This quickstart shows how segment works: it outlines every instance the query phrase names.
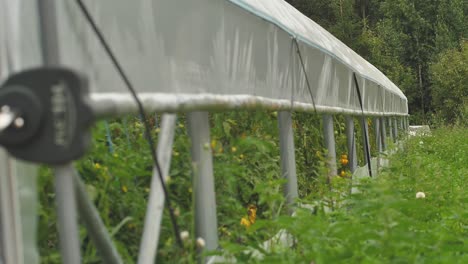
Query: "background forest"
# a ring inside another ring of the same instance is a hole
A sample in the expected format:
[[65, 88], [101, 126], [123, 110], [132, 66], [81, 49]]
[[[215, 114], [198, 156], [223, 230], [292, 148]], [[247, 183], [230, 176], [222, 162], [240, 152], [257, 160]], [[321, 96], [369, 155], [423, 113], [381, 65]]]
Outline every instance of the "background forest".
[[412, 123], [437, 125], [447, 123], [460, 122], [467, 119], [468, 111], [468, 42], [467, 38], [468, 26], [468, 1], [464, 0], [287, 0], [289, 3], [326, 29], [387, 75], [407, 96]]

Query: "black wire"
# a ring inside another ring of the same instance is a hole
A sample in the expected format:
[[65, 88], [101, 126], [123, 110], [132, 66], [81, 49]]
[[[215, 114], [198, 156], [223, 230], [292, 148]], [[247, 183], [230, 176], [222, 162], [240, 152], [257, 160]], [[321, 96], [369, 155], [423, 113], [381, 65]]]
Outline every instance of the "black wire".
[[366, 150], [366, 157], [368, 165], [369, 176], [372, 177], [371, 163], [370, 152], [369, 140], [368, 136], [368, 132], [365, 128], [365, 122], [366, 122], [363, 105], [362, 99], [357, 78], [355, 73], [353, 73], [353, 76], [357, 93], [358, 97], [358, 100], [360, 104], [362, 115], [362, 124], [364, 132], [364, 138]]
[[181, 239], [179, 235], [180, 234], [179, 229], [174, 213], [173, 209], [171, 205], [171, 201], [164, 181], [161, 168], [157, 158], [157, 156], [154, 145], [155, 145], [151, 137], [151, 130], [142, 104], [138, 97], [136, 92], [133, 86], [105, 39], [86, 7], [81, 0], [77, 0], [77, 3], [86, 19], [92, 28], [95, 34], [98, 38], [100, 42], [128, 89], [131, 93], [134, 98], [141, 116], [142, 116], [144, 125], [145, 125], [146, 136], [152, 157], [154, 163], [156, 167], [166, 200], [166, 204], [169, 210], [171, 220], [174, 231], [175, 238], [180, 247], [183, 248], [183, 244]]
[[308, 76], [305, 67], [299, 47], [296, 37], [294, 37], [293, 40], [295, 42], [297, 50], [296, 49], [300, 61], [305, 78], [308, 90], [310, 94], [314, 110], [315, 114], [317, 114], [316, 106], [312, 91], [308, 78]]

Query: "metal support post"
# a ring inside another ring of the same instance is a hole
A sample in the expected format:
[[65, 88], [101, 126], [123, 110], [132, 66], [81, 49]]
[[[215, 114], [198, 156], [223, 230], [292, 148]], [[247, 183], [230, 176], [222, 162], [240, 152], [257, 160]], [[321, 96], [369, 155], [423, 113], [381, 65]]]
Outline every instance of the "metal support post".
[[398, 139], [398, 126], [397, 117], [392, 118], [393, 120], [394, 136], [395, 143]]
[[[165, 198], [162, 185], [157, 170], [153, 168], [153, 174], [151, 184], [151, 189], [145, 219], [145, 223], [139, 252], [138, 263], [141, 264], [150, 264], [155, 263], [157, 248], [159, 240], [161, 225], [165, 202]], [[174, 114], [162, 114], [161, 129], [158, 139], [157, 154], [161, 167], [162, 172], [165, 180], [167, 180], [170, 167], [175, 128], [177, 116]]]
[[361, 123], [363, 138], [363, 145], [364, 155], [368, 168], [370, 178], [371, 176], [372, 178], [372, 172], [370, 156], [371, 157], [370, 149], [369, 134], [367, 119], [367, 117], [363, 116], [361, 118]]
[[405, 129], [404, 122], [404, 117], [399, 117], [400, 124], [400, 128], [404, 133]]
[[278, 114], [279, 136], [280, 138], [280, 153], [281, 161], [282, 175], [286, 180], [284, 188], [284, 194], [288, 205], [288, 209], [291, 214], [293, 213], [293, 206], [298, 196], [297, 178], [296, 171], [295, 154], [294, 137], [292, 125], [292, 121], [291, 112], [284, 111], [280, 111]]
[[346, 125], [346, 130], [347, 142], [348, 154], [349, 166], [351, 173], [352, 171], [353, 174], [357, 167], [356, 143], [356, 140], [354, 128], [354, 120], [353, 116], [347, 116], [345, 117]]
[[381, 141], [382, 151], [385, 151], [387, 148], [387, 128], [386, 121], [385, 117], [380, 117], [380, 122], [379, 122], [381, 126], [380, 132], [381, 136]]
[[23, 248], [21, 226], [21, 220], [19, 207], [20, 207], [17, 194], [17, 185], [16, 181], [17, 179], [13, 161], [8, 156], [6, 150], [0, 147], [0, 225], [0, 241], [3, 243], [0, 243], [2, 255], [0, 255], [0, 261], [4, 260], [4, 263], [24, 263], [23, 256]]
[[380, 133], [381, 128], [380, 119], [379, 117], [375, 117], [374, 119], [373, 117], [374, 125], [374, 131], [376, 143], [377, 153], [377, 166], [376, 171], [377, 169], [376, 175], [378, 172], [379, 167], [380, 169], [381, 163], [381, 154], [383, 151], [382, 147], [381, 132]]
[[100, 216], [98, 211], [91, 200], [89, 198], [84, 184], [81, 180], [78, 172], [74, 169], [73, 177], [77, 203], [81, 219], [87, 230], [89, 236], [95, 245], [99, 254], [102, 258], [102, 263], [112, 263], [119, 264], [123, 262], [112, 242], [111, 238]]
[[402, 132], [405, 137], [407, 136], [406, 118], [407, 117], [403, 116], [401, 118], [401, 126]]
[[328, 173], [328, 180], [337, 175], [336, 153], [335, 144], [334, 131], [333, 120], [333, 116], [328, 114], [324, 114], [322, 117], [323, 123], [323, 129], [325, 144], [325, 146], [328, 152], [327, 155], [327, 165], [329, 170]]
[[191, 112], [187, 114], [189, 134], [191, 139], [191, 149], [193, 176], [193, 186], [195, 213], [195, 222], [196, 236], [205, 239], [205, 248], [208, 250], [215, 250], [218, 246], [217, 223], [216, 212], [215, 189], [214, 183], [212, 153], [210, 146], [210, 132], [209, 121], [207, 112]]
[[69, 264], [77, 264], [81, 263], [77, 213], [77, 208], [73, 176], [74, 170], [71, 163], [64, 165], [54, 167], [55, 177], [55, 190], [56, 196], [55, 198], [57, 206], [57, 221], [62, 262]]
[[394, 136], [394, 132], [393, 125], [391, 117], [388, 117], [386, 122], [388, 122], [389, 128], [389, 135], [391, 142], [395, 142]]
[[381, 130], [380, 119], [379, 117], [375, 117], [374, 119], [373, 117], [374, 124], [374, 128], [376, 143], [376, 145], [378, 153], [379, 154], [383, 151], [382, 148], [381, 137], [380, 128]]

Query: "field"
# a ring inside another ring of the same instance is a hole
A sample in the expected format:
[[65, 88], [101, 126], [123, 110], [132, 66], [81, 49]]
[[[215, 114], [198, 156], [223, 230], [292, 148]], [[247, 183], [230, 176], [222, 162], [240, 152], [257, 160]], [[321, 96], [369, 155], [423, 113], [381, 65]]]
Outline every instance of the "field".
[[[346, 172], [344, 177], [336, 177], [329, 186], [325, 180], [324, 155], [319, 116], [295, 113], [294, 124], [300, 203], [316, 205], [313, 209], [298, 209], [294, 218], [287, 215], [281, 188], [283, 183], [280, 174], [276, 113], [250, 113], [240, 112], [214, 114], [210, 117], [212, 138], [210, 146], [213, 151], [219, 238], [226, 257], [235, 256], [239, 263], [428, 263], [468, 263], [468, 193], [464, 190], [467, 186], [468, 162], [468, 132], [461, 128], [443, 128], [433, 131], [432, 136], [411, 138], [403, 143], [399, 151], [389, 157], [391, 166], [383, 169], [377, 178], [352, 183], [361, 191], [355, 194], [343, 196], [351, 187], [350, 173], [343, 164], [338, 167]], [[133, 116], [109, 122], [109, 134], [103, 122], [94, 129], [94, 145], [89, 155], [78, 162], [77, 166], [88, 190], [126, 263], [133, 263], [137, 257], [150, 184], [152, 163], [143, 135], [142, 121]], [[197, 252], [194, 234], [190, 155], [190, 146], [183, 114], [178, 121], [170, 174], [169, 190], [178, 216], [177, 220], [182, 230], [188, 232], [184, 249], [176, 248], [168, 216], [164, 218], [158, 254], [158, 263], [195, 262]], [[52, 181], [49, 168], [42, 168], [40, 178], [41, 200], [39, 244], [43, 263], [59, 263]], [[294, 237], [292, 247], [277, 246], [265, 252], [259, 245], [279, 232], [285, 230]], [[99, 258], [83, 227], [81, 231], [82, 249], [85, 263], [101, 263]], [[335, 136], [338, 156], [347, 152], [342, 117], [335, 117]], [[242, 218], [247, 218], [247, 207], [255, 205], [256, 215], [254, 224], [240, 225]], [[156, 120], [150, 120], [155, 128], [153, 136], [156, 140], [159, 130]], [[261, 258], [252, 257], [252, 248], [263, 253]], [[362, 147], [358, 144], [359, 162], [363, 164]], [[416, 199], [416, 192], [425, 192], [425, 198]], [[360, 133], [357, 133], [357, 142], [361, 142]]]
[[[361, 193], [352, 195], [347, 198], [348, 205], [326, 214], [321, 211], [313, 215], [307, 210], [299, 210], [296, 218], [281, 217], [274, 221], [265, 221], [260, 229], [270, 225], [279, 226], [289, 231], [296, 238], [294, 249], [278, 248], [271, 253], [266, 253], [263, 263], [468, 263], [468, 194], [466, 190], [468, 169], [468, 134], [466, 130], [458, 129], [441, 129], [434, 132], [432, 137], [411, 138], [398, 153], [390, 158], [391, 166], [385, 169], [377, 179], [360, 183]], [[425, 198], [416, 198], [416, 192], [424, 192]], [[245, 256], [245, 260], [252, 260]]]

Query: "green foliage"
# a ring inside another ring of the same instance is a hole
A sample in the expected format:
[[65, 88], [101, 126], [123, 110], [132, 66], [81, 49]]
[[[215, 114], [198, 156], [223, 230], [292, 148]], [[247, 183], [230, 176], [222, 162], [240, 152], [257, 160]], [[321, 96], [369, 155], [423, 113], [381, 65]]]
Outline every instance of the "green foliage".
[[[346, 205], [326, 214], [322, 210], [314, 211], [307, 209], [299, 209], [295, 217], [281, 217], [272, 221], [265, 221], [264, 226], [275, 226], [288, 232], [294, 237], [294, 244], [292, 248], [276, 246], [269, 252], [263, 251], [263, 259], [254, 258], [248, 250], [259, 247], [252, 242], [244, 247], [235, 246], [228, 243], [224, 245], [230, 255], [237, 256], [242, 263], [423, 263], [464, 263], [468, 261], [468, 229], [468, 209], [465, 205], [468, 201], [468, 194], [465, 190], [468, 172], [467, 165], [468, 134], [462, 129], [446, 129], [433, 132], [435, 136], [409, 139], [398, 153], [391, 158], [391, 165], [382, 172], [378, 178], [372, 181], [362, 181], [356, 185], [360, 191], [347, 197]], [[426, 194], [426, 199], [416, 199], [415, 194], [422, 191]]]
[[[284, 182], [280, 174], [277, 117], [277, 113], [255, 112], [225, 112], [211, 115], [212, 126], [210, 147], [213, 153], [219, 238], [225, 252], [235, 256], [240, 262], [257, 262], [245, 249], [262, 249], [259, 245], [276, 234], [280, 230], [286, 230], [296, 238], [296, 245], [292, 248], [275, 247], [271, 252], [265, 252], [264, 262], [308, 262], [324, 263], [344, 261], [348, 262], [411, 261], [429, 259], [436, 256], [449, 264], [463, 249], [462, 239], [466, 234], [465, 222], [467, 210], [459, 207], [467, 198], [461, 187], [466, 179], [466, 135], [460, 130], [436, 132], [434, 137], [412, 139], [392, 160], [392, 165], [374, 182], [361, 182], [358, 186], [362, 193], [346, 196], [350, 187], [350, 179], [335, 177], [329, 186], [326, 179], [321, 120], [320, 116], [295, 113], [293, 117], [300, 204], [314, 204], [314, 210], [299, 209], [295, 218], [287, 216], [282, 190]], [[141, 122], [138, 118], [130, 118], [128, 123], [118, 119], [110, 124], [114, 153], [109, 153], [103, 123], [98, 124], [94, 132], [93, 150], [76, 164], [86, 184], [89, 195], [95, 203], [125, 263], [134, 263], [137, 257], [148, 196], [152, 168]], [[193, 197], [189, 142], [185, 125], [185, 117], [181, 115], [177, 125], [168, 186], [181, 229], [189, 233], [183, 251], [175, 246], [174, 235], [167, 214], [164, 215], [158, 253], [158, 263], [187, 263], [196, 260]], [[50, 170], [42, 167], [40, 176], [41, 200], [39, 239], [40, 252], [44, 263], [60, 263], [53, 198], [53, 189]], [[85, 229], [80, 229], [84, 263], [101, 263], [100, 258]], [[346, 153], [346, 140], [343, 116], [336, 116], [334, 121], [337, 156]], [[246, 216], [249, 203], [257, 206], [257, 222], [249, 228], [240, 225], [241, 218]], [[429, 196], [425, 201], [413, 201], [415, 192], [422, 190]], [[362, 142], [359, 121], [355, 119], [357, 142]], [[362, 144], [357, 145], [359, 159], [363, 161]], [[152, 135], [156, 140], [160, 129], [155, 128]], [[372, 121], [368, 119], [371, 135], [374, 134]], [[432, 197], [444, 190], [451, 193]], [[445, 220], [443, 227], [436, 226]], [[333, 213], [325, 213], [328, 207]], [[376, 139], [372, 135], [371, 144]], [[430, 248], [430, 253], [423, 252]]]
[[434, 84], [433, 87], [433, 100], [437, 116], [443, 118], [442, 123], [453, 123], [457, 121], [468, 126], [468, 41], [465, 41], [460, 49], [454, 49], [444, 52], [439, 58], [431, 67], [431, 77]]
[[[251, 203], [258, 207], [258, 219], [274, 219], [285, 212], [282, 188], [284, 182], [280, 171], [277, 116], [276, 112], [260, 112], [226, 112], [213, 114], [210, 118], [212, 138], [210, 145], [214, 160], [214, 170], [220, 238], [232, 242], [249, 240], [250, 234], [238, 223], [246, 214], [246, 208]], [[89, 195], [94, 201], [109, 232], [114, 234], [113, 238], [126, 263], [132, 263], [137, 257], [151, 178], [152, 165], [141, 119], [132, 117], [112, 121], [109, 125], [114, 152], [110, 153], [104, 123], [99, 123], [93, 132], [93, 147], [90, 153], [76, 164], [81, 175], [86, 184]], [[323, 170], [324, 158], [322, 131], [319, 116], [295, 113], [293, 125], [297, 135], [295, 140], [298, 163], [297, 169], [301, 198], [312, 197], [317, 198], [324, 193]], [[192, 234], [188, 244], [194, 243], [192, 178], [190, 156], [190, 143], [185, 125], [185, 115], [180, 115], [176, 129], [168, 187], [177, 212], [181, 230], [185, 230]], [[59, 263], [58, 242], [51, 171], [43, 167], [40, 174], [41, 202], [39, 237], [41, 242], [40, 251], [44, 263]], [[181, 261], [193, 259], [196, 253], [190, 245], [182, 252], [175, 247], [171, 225], [167, 215], [164, 215], [158, 257], [159, 262], [168, 262], [176, 255], [180, 256]], [[85, 263], [99, 263], [100, 259], [85, 230], [80, 230]], [[345, 146], [344, 127], [339, 116], [335, 123], [336, 135], [339, 153], [344, 153]], [[257, 239], [266, 239], [270, 233], [271, 228], [257, 233]], [[152, 135], [155, 140], [160, 132], [159, 128], [155, 128]], [[157, 127], [152, 118], [151, 125]]]

